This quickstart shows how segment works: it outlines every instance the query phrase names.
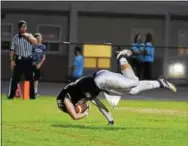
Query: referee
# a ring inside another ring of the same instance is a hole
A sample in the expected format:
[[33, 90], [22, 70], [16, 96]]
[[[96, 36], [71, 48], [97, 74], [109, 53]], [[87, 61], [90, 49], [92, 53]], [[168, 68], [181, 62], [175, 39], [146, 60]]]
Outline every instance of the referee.
[[32, 46], [33, 44], [37, 44], [37, 41], [35, 37], [27, 32], [27, 22], [23, 20], [20, 20], [18, 24], [19, 33], [17, 34], [12, 38], [10, 52], [10, 68], [12, 72], [12, 76], [10, 82], [8, 94], [8, 99], [12, 99], [14, 98], [17, 87], [17, 85], [20, 80], [22, 73], [24, 73], [25, 77], [25, 79], [29, 81], [30, 83], [30, 99], [35, 99], [34, 88], [33, 78], [32, 65]]

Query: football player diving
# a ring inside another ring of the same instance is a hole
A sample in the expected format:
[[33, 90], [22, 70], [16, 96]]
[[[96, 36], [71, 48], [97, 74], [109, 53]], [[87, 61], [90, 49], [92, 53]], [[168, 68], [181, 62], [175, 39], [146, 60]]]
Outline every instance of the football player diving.
[[88, 110], [84, 110], [86, 111], [82, 113], [77, 113], [75, 109], [75, 105], [80, 102], [87, 102], [89, 101], [93, 103], [105, 117], [107, 120], [109, 125], [113, 125], [114, 124], [114, 120], [111, 114], [104, 104], [99, 100], [98, 96], [100, 92], [104, 92], [105, 94], [109, 94], [109, 92], [120, 93], [121, 95], [126, 94], [135, 95], [140, 92], [143, 91], [159, 88], [165, 88], [170, 90], [174, 92], [176, 92], [176, 87], [165, 78], [161, 77], [157, 80], [142, 80], [140, 81], [133, 71], [126, 58], [131, 56], [132, 52], [126, 49], [119, 52], [116, 57], [120, 65], [121, 69], [121, 73], [122, 74], [113, 72], [106, 70], [101, 70], [97, 72], [91, 76], [85, 76], [79, 79], [74, 82], [70, 83], [65, 87], [62, 90], [58, 95], [57, 98], [57, 104], [60, 110], [66, 113], [74, 120], [78, 120], [83, 118], [87, 116], [88, 114]]

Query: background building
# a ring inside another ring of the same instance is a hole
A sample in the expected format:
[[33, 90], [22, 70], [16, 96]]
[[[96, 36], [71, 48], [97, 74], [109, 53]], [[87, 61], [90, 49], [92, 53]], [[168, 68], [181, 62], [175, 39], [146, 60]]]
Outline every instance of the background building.
[[[74, 55], [74, 46], [69, 46], [61, 44], [64, 41], [79, 42], [88, 42], [97, 43], [110, 42], [113, 44], [119, 44], [130, 45], [132, 42], [133, 35], [137, 33], [146, 34], [149, 30], [154, 36], [155, 46], [162, 46], [160, 47], [155, 47], [155, 55], [156, 57], [153, 69], [153, 78], [163, 74], [167, 75], [169, 71], [169, 65], [175, 63], [181, 63], [175, 66], [175, 70], [182, 70], [182, 61], [185, 68], [182, 78], [188, 78], [186, 70], [186, 66], [188, 66], [188, 62], [186, 59], [188, 55], [188, 50], [184, 47], [188, 45], [188, 2], [2, 2], [2, 22], [1, 30], [2, 37], [1, 41], [2, 72], [2, 80], [8, 80], [10, 76], [9, 65], [9, 45], [11, 37], [17, 32], [17, 22], [22, 19], [27, 21], [28, 23], [29, 32], [41, 32], [44, 37], [44, 42], [47, 46], [48, 50], [47, 55], [47, 59], [42, 69], [42, 76], [44, 81], [66, 81], [67, 77], [70, 73], [70, 67], [72, 63]], [[110, 69], [113, 71], [117, 71], [117, 63], [114, 57], [112, 55]], [[87, 74], [94, 71], [96, 69], [85, 69], [85, 74]], [[173, 48], [168, 46], [175, 46]]]

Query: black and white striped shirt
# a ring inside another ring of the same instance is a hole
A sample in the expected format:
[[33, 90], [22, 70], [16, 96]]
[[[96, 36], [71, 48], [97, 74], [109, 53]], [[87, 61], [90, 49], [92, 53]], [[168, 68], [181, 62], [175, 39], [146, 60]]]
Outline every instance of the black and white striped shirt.
[[19, 34], [16, 34], [12, 39], [11, 44], [11, 46], [10, 50], [15, 52], [16, 55], [23, 57], [28, 57], [32, 55], [32, 44], [26, 39], [22, 37], [19, 37]]

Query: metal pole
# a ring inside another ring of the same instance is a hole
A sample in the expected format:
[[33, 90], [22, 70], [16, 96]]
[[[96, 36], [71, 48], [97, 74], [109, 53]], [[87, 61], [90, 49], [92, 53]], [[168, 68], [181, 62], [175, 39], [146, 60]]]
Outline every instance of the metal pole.
[[[70, 6], [70, 14], [69, 18], [70, 16], [69, 20], [70, 18], [69, 26], [70, 24], [69, 31], [69, 41], [72, 42], [76, 42], [77, 40], [77, 26], [78, 16], [78, 12], [76, 8], [76, 5], [72, 4]], [[74, 46], [70, 45], [72, 46], [68, 46], [69, 50], [68, 51], [68, 75], [71, 76], [71, 69], [74, 57]], [[63, 44], [65, 44], [64, 42]]]
[[[106, 43], [100, 42], [95, 43], [97, 42], [68, 42], [64, 41], [66, 42], [62, 42], [63, 44], [72, 45], [81, 45], [86, 44], [101, 45], [111, 45], [113, 47], [127, 47], [125, 48], [131, 50], [132, 45], [131, 47], [131, 45], [119, 44]], [[176, 49], [179, 47], [177, 46], [168, 46], [168, 44], [169, 43], [166, 43], [166, 40], [165, 43], [166, 44], [167, 44], [167, 45], [167, 46], [166, 45], [164, 46], [154, 46], [157, 48], [163, 48], [167, 47], [169, 50], [170, 49]], [[188, 48], [187, 46], [183, 46], [184, 48]], [[146, 45], [145, 47], [147, 47]]]
[[170, 31], [170, 14], [167, 12], [165, 15], [165, 39], [164, 37], [165, 41], [165, 47], [164, 52], [163, 67], [163, 73], [166, 78], [168, 75], [168, 55], [169, 47], [168, 49], [169, 43], [169, 39], [170, 33], [169, 35]]

